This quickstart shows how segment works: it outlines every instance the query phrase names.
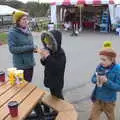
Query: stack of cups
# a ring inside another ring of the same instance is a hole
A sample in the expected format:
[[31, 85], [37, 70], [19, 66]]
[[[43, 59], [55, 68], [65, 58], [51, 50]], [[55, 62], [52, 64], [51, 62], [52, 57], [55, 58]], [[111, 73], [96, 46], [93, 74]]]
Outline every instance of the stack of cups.
[[23, 83], [24, 81], [24, 71], [22, 70], [16, 70], [15, 73], [16, 83], [19, 84]]
[[8, 75], [8, 80], [12, 86], [13, 85], [16, 83], [15, 72], [17, 69], [15, 68], [9, 68], [7, 69]]
[[18, 70], [15, 68], [9, 68], [7, 69], [8, 73], [8, 81], [9, 81], [11, 85], [13, 85], [17, 83], [18, 84], [24, 83], [25, 79], [24, 81], [24, 71], [22, 70]]

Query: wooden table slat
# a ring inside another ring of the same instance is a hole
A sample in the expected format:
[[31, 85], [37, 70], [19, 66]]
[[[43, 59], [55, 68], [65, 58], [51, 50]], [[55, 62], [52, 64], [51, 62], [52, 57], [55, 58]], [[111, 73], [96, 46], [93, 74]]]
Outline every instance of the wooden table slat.
[[23, 120], [26, 118], [24, 117], [28, 117], [27, 116], [32, 110], [42, 97], [43, 97], [44, 93], [43, 91], [42, 91], [38, 88], [36, 88], [24, 101], [20, 104], [19, 109], [19, 116], [15, 118], [13, 118], [9, 115], [5, 120]]
[[9, 82], [6, 82], [1, 85], [0, 86], [0, 96], [6, 92], [6, 91], [12, 87], [14, 86], [11, 86]]
[[0, 82], [0, 87], [8, 82], [9, 81], [4, 81], [6, 82]]
[[14, 85], [11, 89], [7, 89], [9, 90], [7, 91], [2, 95], [0, 97], [0, 107], [4, 104], [14, 96], [22, 89], [29, 83], [25, 82], [24, 85], [18, 87], [18, 85]]
[[18, 101], [16, 102], [20, 103], [33, 91], [36, 87], [36, 86], [30, 83], [26, 86], [25, 87], [25, 88], [21, 90], [18, 94], [8, 101], [5, 105], [0, 108], [0, 120], [1, 120], [5, 119], [8, 115], [9, 114], [8, 107], [7, 106], [9, 101]]

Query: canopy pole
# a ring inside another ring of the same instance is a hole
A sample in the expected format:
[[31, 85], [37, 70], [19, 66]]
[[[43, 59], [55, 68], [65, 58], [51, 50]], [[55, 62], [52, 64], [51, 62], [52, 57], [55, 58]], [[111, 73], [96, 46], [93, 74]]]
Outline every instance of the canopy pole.
[[56, 5], [51, 5], [51, 23], [54, 23], [55, 26], [57, 23], [57, 10]]
[[80, 26], [79, 30], [81, 33], [82, 29], [82, 14], [81, 5], [80, 8]]

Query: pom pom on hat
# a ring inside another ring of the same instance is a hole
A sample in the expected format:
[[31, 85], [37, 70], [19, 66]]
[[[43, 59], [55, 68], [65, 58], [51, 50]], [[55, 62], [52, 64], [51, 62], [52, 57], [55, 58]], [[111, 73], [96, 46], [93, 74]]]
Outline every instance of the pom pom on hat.
[[16, 24], [23, 16], [27, 15], [25, 16], [29, 15], [28, 14], [22, 11], [15, 12], [15, 10], [12, 15], [13, 15], [13, 20]]
[[99, 55], [103, 55], [109, 57], [113, 57], [111, 58], [115, 57], [114, 58], [118, 55], [117, 54], [112, 47], [112, 42], [108, 41], [105, 41], [103, 45], [103, 48], [100, 50]]
[[112, 48], [112, 42], [110, 41], [106, 41], [103, 43], [103, 47], [106, 48]]

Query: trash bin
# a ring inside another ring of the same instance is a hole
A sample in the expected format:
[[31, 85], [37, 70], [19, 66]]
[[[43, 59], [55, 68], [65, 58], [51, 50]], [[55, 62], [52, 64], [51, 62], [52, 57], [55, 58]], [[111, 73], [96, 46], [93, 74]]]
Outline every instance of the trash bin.
[[53, 30], [54, 30], [54, 23], [49, 23], [48, 26], [48, 31]]

